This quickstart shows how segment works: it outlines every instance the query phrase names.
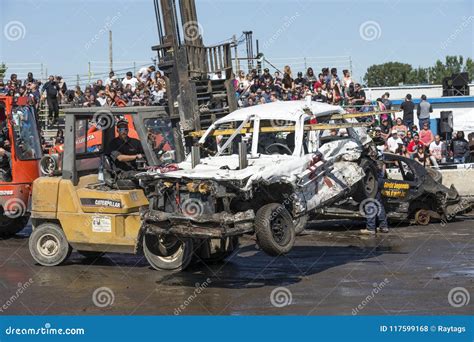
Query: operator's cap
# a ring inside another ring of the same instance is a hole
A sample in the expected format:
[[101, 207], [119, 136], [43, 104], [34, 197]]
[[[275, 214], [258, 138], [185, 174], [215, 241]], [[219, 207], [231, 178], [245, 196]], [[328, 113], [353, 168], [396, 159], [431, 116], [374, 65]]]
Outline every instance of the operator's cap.
[[391, 133], [394, 134], [398, 134], [398, 130], [397, 129], [393, 129]]
[[117, 128], [122, 127], [127, 127], [128, 129], [128, 121], [125, 119], [119, 119], [117, 123], [116, 122], [116, 126]]
[[375, 131], [381, 131], [381, 128], [379, 127], [375, 127]]

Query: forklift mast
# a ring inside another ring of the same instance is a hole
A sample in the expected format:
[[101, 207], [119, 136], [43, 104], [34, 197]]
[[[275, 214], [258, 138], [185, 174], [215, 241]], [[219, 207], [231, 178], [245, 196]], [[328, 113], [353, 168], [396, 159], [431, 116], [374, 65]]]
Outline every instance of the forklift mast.
[[[202, 26], [198, 23], [195, 0], [154, 0], [155, 11], [158, 30], [159, 44], [151, 48], [158, 53], [158, 67], [164, 74], [167, 81], [167, 90], [169, 111], [173, 124], [181, 131], [174, 133], [182, 136], [177, 140], [184, 141], [184, 155], [188, 152], [193, 143], [189, 138], [183, 139], [182, 135], [187, 136], [188, 132], [206, 129], [217, 119], [224, 116], [237, 109], [237, 103], [232, 82], [232, 67], [231, 42], [212, 46], [204, 46], [202, 35]], [[214, 79], [216, 74], [221, 74], [222, 78]]]

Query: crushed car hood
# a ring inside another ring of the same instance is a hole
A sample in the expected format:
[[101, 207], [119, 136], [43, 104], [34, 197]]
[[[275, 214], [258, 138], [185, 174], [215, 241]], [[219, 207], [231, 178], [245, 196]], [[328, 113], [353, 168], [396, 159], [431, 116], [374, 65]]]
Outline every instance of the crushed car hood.
[[[250, 189], [253, 183], [259, 181], [275, 182], [279, 181], [283, 182], [294, 183], [302, 176], [307, 173], [314, 154], [307, 154], [303, 156], [281, 155], [260, 155], [256, 158], [248, 158], [248, 166], [243, 169], [239, 170], [239, 158], [237, 154], [225, 156], [203, 158], [195, 168], [192, 168], [191, 162], [188, 160], [178, 164], [179, 170], [163, 173], [155, 172], [153, 175], [158, 178], [171, 178], [178, 179], [185, 178], [199, 180], [211, 179], [218, 181], [239, 181], [244, 183], [243, 190]], [[338, 141], [330, 142], [322, 146], [319, 151], [323, 156], [325, 161], [331, 163], [356, 161], [360, 158], [363, 147], [351, 140]], [[364, 173], [360, 167], [355, 166], [358, 178], [363, 177]]]

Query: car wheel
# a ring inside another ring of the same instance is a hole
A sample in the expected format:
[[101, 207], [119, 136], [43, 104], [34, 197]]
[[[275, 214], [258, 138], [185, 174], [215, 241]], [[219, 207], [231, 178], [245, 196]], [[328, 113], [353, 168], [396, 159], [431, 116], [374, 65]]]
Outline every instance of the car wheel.
[[430, 222], [430, 215], [426, 210], [420, 209], [422, 210], [418, 210], [415, 215], [415, 223], [419, 225], [425, 226], [429, 224]]
[[145, 234], [143, 238], [143, 251], [146, 258], [150, 265], [156, 270], [177, 271], [182, 271], [190, 264], [193, 254], [193, 240], [186, 238], [179, 238], [173, 235], [161, 236], [150, 234]]
[[309, 217], [308, 215], [304, 215], [299, 217], [298, 218], [293, 220], [294, 227], [295, 231], [296, 236], [297, 235], [301, 234], [304, 230], [306, 226], [309, 219]]
[[295, 231], [292, 217], [288, 211], [284, 206], [277, 203], [272, 203], [262, 206], [257, 212], [255, 220], [255, 228], [258, 244], [268, 255], [276, 256], [288, 253], [292, 248], [295, 242]]
[[60, 226], [54, 223], [43, 223], [34, 229], [29, 239], [29, 246], [30, 252], [35, 261], [44, 266], [55, 266], [61, 264], [70, 256], [72, 249], [68, 242], [63, 230], [62, 230]]
[[375, 198], [378, 190], [377, 168], [374, 162], [367, 159], [363, 159], [360, 164], [365, 174], [364, 178], [358, 183], [352, 195], [353, 199], [357, 201], [357, 202], [361, 202], [365, 199], [370, 198]]

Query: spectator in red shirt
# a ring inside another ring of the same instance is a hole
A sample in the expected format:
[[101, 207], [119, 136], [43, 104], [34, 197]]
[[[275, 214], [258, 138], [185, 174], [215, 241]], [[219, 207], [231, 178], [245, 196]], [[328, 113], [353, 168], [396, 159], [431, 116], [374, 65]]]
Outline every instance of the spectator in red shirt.
[[426, 148], [428, 148], [430, 144], [434, 141], [434, 136], [432, 132], [429, 128], [429, 123], [427, 122], [426, 121], [423, 125], [422, 129], [419, 133], [419, 137], [421, 142], [423, 143]]
[[420, 139], [418, 134], [417, 133], [413, 135], [413, 140], [409, 143], [407, 147], [407, 151], [411, 158], [413, 159], [418, 150], [418, 146], [420, 143]]

